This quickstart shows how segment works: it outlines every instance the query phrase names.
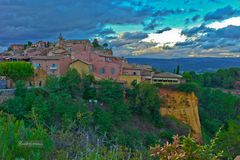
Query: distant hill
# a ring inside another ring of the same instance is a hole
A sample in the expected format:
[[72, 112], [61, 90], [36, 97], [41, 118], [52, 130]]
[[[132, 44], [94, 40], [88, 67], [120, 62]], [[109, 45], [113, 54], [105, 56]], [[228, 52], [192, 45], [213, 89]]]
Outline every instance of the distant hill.
[[143, 64], [147, 64], [152, 66], [157, 69], [157, 70], [162, 71], [162, 70], [171, 72], [175, 69], [177, 65], [180, 65], [181, 71], [194, 71], [200, 73], [208, 71], [211, 72], [211, 71], [215, 71], [221, 68], [240, 67], [240, 58], [188, 58], [168, 59], [161, 59], [141, 58], [128, 58], [127, 60], [131, 63]]

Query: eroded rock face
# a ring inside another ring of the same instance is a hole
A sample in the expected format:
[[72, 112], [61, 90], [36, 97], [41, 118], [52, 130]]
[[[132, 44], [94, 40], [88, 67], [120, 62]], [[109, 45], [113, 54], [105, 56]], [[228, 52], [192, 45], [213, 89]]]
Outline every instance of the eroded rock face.
[[202, 142], [201, 126], [199, 118], [198, 107], [198, 99], [194, 93], [188, 93], [176, 91], [174, 91], [166, 89], [160, 89], [159, 94], [159, 96], [163, 99], [164, 103], [160, 106], [160, 114], [163, 116], [172, 116], [183, 123], [189, 125], [191, 128], [191, 134], [197, 141]]

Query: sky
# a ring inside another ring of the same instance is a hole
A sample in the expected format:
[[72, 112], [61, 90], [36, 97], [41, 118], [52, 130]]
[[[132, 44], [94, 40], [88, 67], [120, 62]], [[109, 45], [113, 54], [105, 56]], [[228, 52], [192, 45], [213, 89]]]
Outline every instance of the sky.
[[109, 47], [113, 49], [114, 55], [128, 57], [167, 58], [194, 57], [240, 57], [240, 0], [0, 0], [0, 51], [5, 50], [11, 44], [25, 43], [28, 41], [36, 42], [41, 40], [48, 41], [55, 41], [61, 32], [65, 39], [92, 39], [97, 38], [100, 43], [108, 43]]

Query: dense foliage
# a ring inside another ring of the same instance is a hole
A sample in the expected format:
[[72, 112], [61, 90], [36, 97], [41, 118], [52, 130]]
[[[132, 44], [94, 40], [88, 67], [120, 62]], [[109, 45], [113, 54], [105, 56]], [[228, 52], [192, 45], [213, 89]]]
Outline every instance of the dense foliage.
[[[35, 160], [46, 159], [52, 150], [52, 141], [51, 141], [49, 136], [44, 128], [40, 125], [38, 125], [34, 128], [30, 128], [25, 126], [23, 121], [16, 120], [15, 118], [11, 116], [6, 114], [0, 113], [0, 135], [1, 139], [0, 144], [0, 159], [4, 159], [8, 160], [13, 159], [33, 159]], [[34, 117], [34, 113], [32, 114], [33, 116], [31, 117]]]
[[214, 72], [208, 72], [201, 74], [197, 74], [194, 72], [184, 72], [183, 75], [189, 82], [193, 81], [198, 83], [205, 87], [213, 87], [230, 88], [230, 89], [234, 88], [235, 84], [235, 82], [239, 80], [240, 74], [240, 69], [238, 68], [232, 68], [228, 69], [219, 69], [218, 71]]
[[26, 62], [22, 62], [16, 61], [18, 62], [1, 62], [0, 65], [0, 75], [2, 76], [6, 76], [8, 78], [14, 80], [12, 81], [21, 80], [25, 80], [33, 76], [34, 72], [34, 69], [31, 63]]
[[240, 104], [240, 100], [239, 96], [226, 92], [225, 88], [232, 89], [236, 88], [236, 81], [238, 81], [240, 77], [240, 69], [236, 68], [232, 68], [228, 69], [222, 69], [212, 73], [197, 74], [193, 72], [186, 72], [182, 75], [188, 79], [188, 83], [180, 85], [177, 88], [182, 91], [193, 92], [197, 94], [199, 101], [199, 111], [202, 130], [205, 142], [209, 142], [213, 138], [220, 128], [222, 128], [219, 137], [217, 150], [223, 150], [223, 158], [234, 158], [239, 152], [240, 137], [239, 130], [240, 132], [239, 126]]
[[[23, 81], [16, 81], [16, 93], [14, 98], [8, 100], [0, 105], [0, 109], [6, 113], [14, 115], [19, 120], [23, 121], [28, 127], [36, 127], [35, 123], [32, 119], [32, 113], [34, 113], [37, 122], [46, 129], [54, 144], [55, 148], [50, 157], [60, 158], [58, 156], [73, 159], [75, 156], [80, 157], [83, 155], [93, 157], [97, 156], [101, 157], [112, 156], [120, 156], [138, 159], [145, 159], [148, 155], [147, 151], [149, 146], [161, 141], [161, 143], [167, 140], [171, 141], [173, 134], [188, 134], [188, 128], [173, 119], [161, 118], [159, 112], [160, 100], [155, 86], [147, 83], [135, 84], [131, 89], [127, 89], [120, 84], [112, 80], [95, 81], [92, 75], [80, 75], [74, 70], [69, 70], [64, 76], [60, 77], [51, 76], [47, 78], [45, 87], [37, 88], [26, 88]], [[88, 136], [89, 142], [84, 139], [79, 142], [69, 138], [73, 136], [76, 140], [82, 134]], [[86, 150], [84, 143], [89, 143], [89, 150]], [[71, 140], [76, 148], [68, 145]], [[118, 151], [109, 150], [109, 147], [114, 147]]]
[[[15, 118], [1, 120], [0, 126], [16, 126], [15, 132], [0, 132], [3, 136], [19, 137], [11, 134], [20, 134], [23, 128], [25, 128], [27, 135], [36, 135], [35, 140], [40, 140], [44, 137], [47, 146], [42, 150], [32, 151], [28, 156], [35, 156], [35, 152], [38, 159], [129, 159], [151, 159], [148, 152], [149, 146], [156, 144], [164, 145], [165, 141], [172, 141], [173, 134], [186, 135], [189, 133], [189, 128], [177, 121], [171, 118], [164, 118], [159, 115], [159, 107], [162, 102], [158, 95], [158, 87], [148, 83], [132, 84], [131, 88], [126, 88], [120, 84], [112, 80], [107, 80], [95, 81], [92, 75], [79, 75], [76, 70], [69, 70], [64, 76], [58, 77], [51, 76], [47, 78], [46, 87], [36, 88], [25, 88], [23, 81], [17, 81], [15, 97], [8, 100], [0, 105], [0, 110], [8, 114], [12, 114]], [[191, 139], [185, 137], [179, 144], [186, 146], [180, 150], [186, 154], [194, 152], [198, 156], [203, 154], [210, 155], [209, 160], [213, 156], [217, 156], [223, 149], [223, 158], [232, 157], [237, 156], [239, 149], [239, 119], [237, 118], [239, 114], [239, 98], [231, 94], [225, 93], [220, 90], [203, 87], [197, 80], [192, 79], [192, 83], [182, 84], [174, 88], [186, 92], [195, 92], [199, 98], [199, 108], [200, 116], [204, 138], [208, 144], [222, 126], [222, 129], [216, 142], [218, 147], [207, 150], [212, 143], [201, 146]], [[18, 148], [11, 148], [4, 146], [0, 151], [17, 153], [12, 155], [9, 159], [18, 157], [18, 152]], [[21, 136], [13, 141], [18, 144], [21, 139]], [[24, 157], [27, 152], [22, 151], [20, 156]], [[9, 139], [9, 142], [3, 142], [9, 144], [13, 140]]]

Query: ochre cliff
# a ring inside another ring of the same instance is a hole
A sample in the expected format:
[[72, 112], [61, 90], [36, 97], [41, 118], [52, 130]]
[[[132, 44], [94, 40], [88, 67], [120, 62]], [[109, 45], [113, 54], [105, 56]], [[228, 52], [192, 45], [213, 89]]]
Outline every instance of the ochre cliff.
[[191, 128], [191, 134], [197, 141], [202, 142], [201, 126], [199, 118], [198, 107], [198, 99], [194, 93], [188, 93], [166, 89], [160, 89], [159, 94], [159, 96], [163, 99], [163, 103], [160, 107], [160, 114], [163, 116], [172, 116], [183, 123], [189, 125]]

